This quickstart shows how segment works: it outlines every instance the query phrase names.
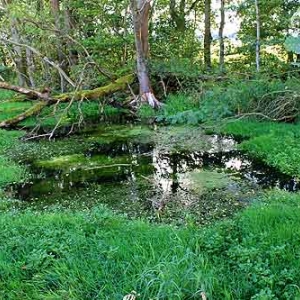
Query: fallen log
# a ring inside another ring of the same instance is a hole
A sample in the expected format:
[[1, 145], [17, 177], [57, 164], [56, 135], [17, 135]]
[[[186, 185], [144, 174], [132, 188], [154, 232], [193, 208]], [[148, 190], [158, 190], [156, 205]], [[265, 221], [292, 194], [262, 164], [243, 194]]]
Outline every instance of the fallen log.
[[86, 99], [89, 100], [96, 100], [103, 97], [111, 94], [118, 91], [123, 90], [127, 88], [129, 84], [133, 83], [134, 79], [134, 75], [129, 75], [122, 77], [109, 84], [108, 85], [91, 90], [85, 90], [72, 93], [61, 94], [57, 96], [55, 96], [49, 101], [52, 102], [61, 102], [78, 101]]
[[30, 108], [24, 112], [18, 115], [6, 120], [1, 122], [0, 124], [0, 128], [6, 128], [16, 124], [26, 119], [31, 116], [36, 115], [42, 111], [44, 107], [48, 106], [49, 103], [46, 101], [40, 101]]
[[120, 78], [109, 84], [108, 85], [91, 90], [85, 90], [74, 92], [66, 93], [54, 96], [50, 96], [48, 92], [42, 92], [21, 87], [10, 84], [6, 82], [0, 82], [0, 89], [4, 89], [14, 91], [21, 94], [25, 96], [27, 100], [35, 101], [38, 100], [36, 104], [27, 110], [20, 114], [9, 119], [5, 120], [0, 123], [0, 128], [11, 127], [9, 126], [15, 125], [29, 117], [36, 115], [42, 111], [46, 106], [52, 105], [57, 103], [61, 103], [73, 101], [92, 100], [97, 100], [105, 96], [110, 95], [118, 91], [125, 90], [135, 79], [134, 75], [128, 75]]
[[11, 90], [9, 91], [14, 91], [23, 95], [29, 100], [34, 100], [39, 99], [43, 100], [48, 101], [49, 99], [48, 93], [44, 93], [42, 92], [29, 89], [13, 85], [10, 84], [6, 82], [0, 82], [0, 89]]

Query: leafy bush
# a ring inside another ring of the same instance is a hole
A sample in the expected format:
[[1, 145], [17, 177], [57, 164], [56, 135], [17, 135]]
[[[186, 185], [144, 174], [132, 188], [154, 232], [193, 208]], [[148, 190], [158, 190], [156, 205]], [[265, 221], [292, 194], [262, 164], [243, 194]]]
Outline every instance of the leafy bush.
[[300, 79], [292, 78], [284, 82], [278, 79], [272, 79], [263, 77], [255, 80], [234, 80], [230, 83], [223, 83], [217, 86], [212, 86], [207, 85], [204, 92], [199, 97], [194, 94], [187, 96], [185, 94], [168, 97], [166, 104], [162, 111], [158, 113], [158, 121], [162, 121], [173, 124], [178, 123], [184, 123], [195, 124], [213, 120], [214, 121], [242, 114], [253, 113], [258, 116], [263, 115], [279, 119], [285, 116], [295, 116], [299, 114], [300, 108]]

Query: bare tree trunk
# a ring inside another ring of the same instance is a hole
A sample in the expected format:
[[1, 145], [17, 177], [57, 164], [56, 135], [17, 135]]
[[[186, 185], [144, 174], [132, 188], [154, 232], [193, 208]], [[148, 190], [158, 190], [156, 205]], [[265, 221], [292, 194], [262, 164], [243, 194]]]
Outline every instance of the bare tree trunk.
[[29, 86], [34, 89], [36, 87], [34, 77], [35, 66], [34, 64], [33, 53], [30, 49], [26, 48], [26, 53], [27, 71], [29, 83]]
[[[64, 13], [64, 26], [63, 33], [65, 36], [69, 36], [72, 35], [71, 32], [75, 27], [75, 22], [73, 16], [73, 10], [68, 7], [66, 7]], [[74, 50], [74, 42], [69, 39], [65, 42], [69, 54], [68, 57], [69, 69], [73, 66], [75, 66], [78, 62], [78, 58], [79, 60], [78, 54], [76, 50]], [[64, 70], [68, 73], [69, 70]]]
[[[18, 79], [19, 85], [22, 86], [26, 86], [27, 81], [26, 78], [26, 68], [24, 64], [24, 60], [22, 48], [18, 46], [14, 45], [13, 47], [14, 53], [14, 57], [16, 68]], [[20, 42], [20, 39], [15, 19], [11, 19], [11, 32], [12, 40], [18, 43]]]
[[256, 18], [257, 35], [256, 40], [256, 69], [258, 73], [260, 70], [260, 36], [260, 16], [259, 5], [258, 0], [255, 0]]
[[[52, 0], [50, 1], [51, 5], [51, 9], [54, 20], [56, 31], [56, 36], [57, 40], [56, 44], [57, 52], [57, 57], [59, 66], [63, 69], [66, 74], [68, 74], [68, 72], [66, 72], [66, 63], [64, 58], [64, 54], [62, 50], [61, 36], [61, 32], [62, 26], [61, 21], [60, 0]], [[61, 92], [64, 92], [66, 83], [62, 77], [60, 77], [61, 87]]]
[[204, 44], [204, 61], [205, 65], [208, 70], [211, 69], [211, 43], [212, 39], [211, 32], [211, 0], [205, 0], [205, 25]]
[[[23, 52], [21, 47], [17, 45], [13, 45], [13, 59], [15, 63], [16, 71], [18, 79], [18, 84], [23, 87], [26, 86], [27, 81], [26, 74], [26, 67], [24, 63], [24, 61]], [[2, 0], [2, 4], [6, 9], [8, 16], [8, 17], [10, 24], [10, 29], [11, 39], [17, 43], [20, 43], [20, 38], [17, 26], [17, 22], [16, 18], [10, 15], [9, 8], [8, 6], [12, 3], [12, 0]]]
[[225, 57], [225, 53], [224, 36], [225, 18], [225, 0], [221, 0], [221, 5], [220, 12], [221, 18], [219, 31], [220, 49], [219, 57], [220, 71], [222, 72], [224, 71]]
[[156, 99], [152, 91], [149, 75], [147, 64], [147, 60], [149, 55], [149, 44], [148, 40], [149, 30], [149, 14], [151, 6], [149, 0], [131, 0], [131, 5], [134, 25], [135, 39], [136, 48], [137, 64], [137, 73], [139, 81], [140, 91], [140, 95], [143, 101], [149, 102], [149, 105], [155, 108], [160, 106], [160, 102]]

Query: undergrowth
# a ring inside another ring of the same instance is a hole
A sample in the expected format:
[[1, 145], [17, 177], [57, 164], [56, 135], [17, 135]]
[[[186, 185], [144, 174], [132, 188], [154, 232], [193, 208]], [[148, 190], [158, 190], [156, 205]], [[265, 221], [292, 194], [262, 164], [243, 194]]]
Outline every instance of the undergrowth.
[[[213, 121], [221, 121], [222, 119], [250, 113], [260, 117], [264, 115], [271, 118], [280, 119], [286, 117], [298, 117], [300, 109], [299, 101], [300, 89], [300, 81], [296, 78], [290, 78], [285, 81], [278, 79], [272, 79], [267, 77], [257, 78], [258, 79], [246, 80], [234, 79], [229, 82], [221, 82], [213, 85], [209, 83], [203, 85], [202, 92], [188, 94], [182, 93], [171, 95], [167, 98], [165, 104], [160, 111], [154, 113], [158, 122], [173, 124], [196, 124]], [[149, 113], [149, 109], [142, 108], [140, 115], [146, 117]]]
[[300, 223], [299, 194], [290, 194], [283, 192], [273, 192], [231, 221], [227, 221], [217, 224], [212, 227], [198, 228], [193, 225], [180, 229], [169, 226], [152, 225], [137, 221], [128, 221], [111, 213], [101, 206], [91, 211], [79, 212], [62, 211], [37, 213], [29, 211], [21, 212], [8, 212], [0, 214], [0, 238], [2, 242], [0, 246], [0, 298], [8, 299], [120, 299], [134, 290], [139, 295], [138, 299], [200, 299], [200, 293], [204, 292], [208, 299], [299, 299], [300, 260], [297, 254], [300, 250]]

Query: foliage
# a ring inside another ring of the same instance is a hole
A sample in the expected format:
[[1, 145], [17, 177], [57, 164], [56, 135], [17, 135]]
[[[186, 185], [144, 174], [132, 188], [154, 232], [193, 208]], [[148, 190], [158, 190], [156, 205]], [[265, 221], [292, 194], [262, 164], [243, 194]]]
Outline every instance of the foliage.
[[299, 105], [300, 85], [299, 79], [291, 77], [284, 81], [278, 79], [274, 79], [262, 76], [252, 80], [246, 80], [232, 79], [230, 83], [225, 83], [217, 85], [205, 86], [203, 94], [195, 94], [189, 95], [183, 94], [173, 95], [168, 97], [165, 104], [161, 110], [157, 115], [157, 121], [161, 121], [173, 124], [194, 124], [212, 121], [220, 121], [225, 118], [232, 117], [249, 113], [259, 117], [263, 116], [280, 119], [289, 116], [295, 117], [299, 115], [300, 107]]

